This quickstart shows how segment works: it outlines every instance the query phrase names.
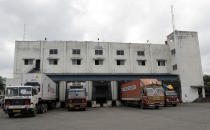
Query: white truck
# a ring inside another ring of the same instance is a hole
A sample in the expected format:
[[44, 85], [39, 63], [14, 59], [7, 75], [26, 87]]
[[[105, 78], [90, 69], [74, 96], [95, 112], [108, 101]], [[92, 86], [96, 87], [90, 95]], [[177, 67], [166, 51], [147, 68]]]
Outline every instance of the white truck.
[[51, 108], [56, 106], [57, 93], [56, 84], [55, 82], [54, 82], [44, 74], [25, 74], [19, 79], [8, 79], [6, 82], [4, 105], [4, 109], [6, 113], [8, 113], [9, 118], [10, 117], [14, 117], [16, 113], [26, 114], [25, 113], [33, 114], [31, 115], [35, 116], [37, 112], [42, 113], [47, 112], [48, 108]]

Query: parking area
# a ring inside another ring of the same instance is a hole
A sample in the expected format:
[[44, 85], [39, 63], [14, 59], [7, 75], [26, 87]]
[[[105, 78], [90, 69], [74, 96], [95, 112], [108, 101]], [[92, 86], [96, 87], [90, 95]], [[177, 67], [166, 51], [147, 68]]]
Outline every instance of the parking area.
[[149, 109], [143, 110], [136, 107], [121, 107], [99, 108], [88, 108], [87, 111], [70, 111], [70, 112], [65, 109], [58, 109], [52, 110], [45, 114], [39, 114], [35, 117], [25, 116], [18, 116], [11, 119], [0, 109], [0, 129], [3, 130], [57, 130], [68, 130], [66, 129], [76, 130], [135, 130], [139, 129], [144, 130], [197, 130], [201, 129], [204, 130], [210, 130], [210, 103], [191, 103], [189, 104], [181, 104], [177, 107], [164, 107], [157, 110], [153, 110]]

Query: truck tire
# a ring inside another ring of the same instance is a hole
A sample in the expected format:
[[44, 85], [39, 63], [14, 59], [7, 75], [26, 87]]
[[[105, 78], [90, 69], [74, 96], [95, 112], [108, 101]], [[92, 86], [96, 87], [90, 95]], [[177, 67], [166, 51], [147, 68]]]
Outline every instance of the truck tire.
[[155, 106], [155, 109], [159, 109], [159, 106]]
[[37, 109], [33, 111], [32, 110], [32, 115], [34, 118], [37, 114]]
[[14, 117], [14, 113], [8, 113], [9, 118], [13, 118]]
[[69, 107], [68, 106], [68, 111], [69, 111], [73, 110]]
[[141, 109], [145, 109], [146, 108], [145, 103], [144, 105], [141, 101], [140, 103], [140, 107]]
[[176, 107], [177, 105], [178, 104], [173, 104], [173, 107]]
[[44, 104], [44, 112], [46, 112], [47, 114], [48, 109], [48, 105], [46, 104]]

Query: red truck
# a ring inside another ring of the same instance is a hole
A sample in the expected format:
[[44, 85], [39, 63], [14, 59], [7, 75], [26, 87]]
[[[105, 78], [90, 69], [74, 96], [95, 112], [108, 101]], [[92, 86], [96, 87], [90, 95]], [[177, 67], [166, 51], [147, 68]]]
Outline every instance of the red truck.
[[175, 107], [175, 105], [176, 107], [179, 102], [179, 100], [176, 92], [172, 86], [173, 85], [168, 85], [165, 89], [165, 106], [172, 105]]
[[123, 104], [134, 104], [138, 105], [142, 108], [150, 107], [158, 109], [160, 106], [164, 106], [165, 102], [164, 90], [160, 83], [157, 79], [139, 79], [126, 83], [125, 83], [120, 86], [121, 90], [121, 99]]

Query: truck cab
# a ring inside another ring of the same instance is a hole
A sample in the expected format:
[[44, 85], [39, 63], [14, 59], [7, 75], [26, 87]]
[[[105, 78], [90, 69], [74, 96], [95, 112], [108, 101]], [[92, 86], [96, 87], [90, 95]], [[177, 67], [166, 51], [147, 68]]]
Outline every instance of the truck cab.
[[148, 107], [152, 107], [159, 108], [160, 106], [164, 106], [165, 102], [164, 101], [164, 90], [161, 85], [157, 84], [150, 84], [146, 86], [145, 86], [139, 89], [141, 89], [141, 101], [142, 99], [141, 106], [143, 108]]
[[78, 110], [76, 109], [84, 110], [85, 112], [87, 104], [86, 93], [86, 89], [84, 88], [74, 88], [72, 89], [67, 89], [67, 99], [66, 101], [67, 107], [69, 111], [74, 109]]
[[37, 88], [33, 86], [7, 86], [5, 89], [4, 107], [5, 112], [9, 114], [7, 115], [11, 118], [12, 116], [13, 118], [15, 114], [26, 114], [26, 113], [30, 114], [35, 115], [37, 111], [36, 108], [36, 106], [38, 102], [38, 95], [37, 97], [38, 92]]
[[172, 85], [169, 85], [164, 87], [165, 99], [165, 106], [169, 105], [176, 106], [177, 106], [178, 102], [179, 104], [179, 100], [177, 94], [177, 93], [174, 89]]

